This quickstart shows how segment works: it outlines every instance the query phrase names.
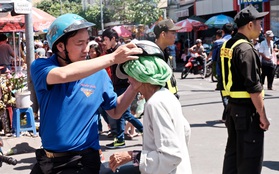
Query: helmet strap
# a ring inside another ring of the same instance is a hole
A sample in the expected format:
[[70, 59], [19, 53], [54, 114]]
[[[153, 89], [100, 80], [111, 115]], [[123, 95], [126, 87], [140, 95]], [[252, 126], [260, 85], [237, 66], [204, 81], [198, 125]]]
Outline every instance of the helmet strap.
[[66, 64], [68, 64], [72, 63], [72, 62], [69, 57], [68, 54], [68, 52], [66, 46], [66, 42], [64, 42], [64, 44], [65, 50], [64, 50], [66, 58], [61, 57], [59, 54], [57, 54], [60, 59], [64, 60]]
[[62, 60], [64, 60], [67, 64], [73, 63], [72, 62], [69, 57], [68, 54], [68, 52], [65, 46], [65, 52], [66, 58]]
[[68, 64], [69, 64], [73, 62], [69, 59], [68, 54], [66, 54], [66, 58], [64, 58], [58, 54], [57, 55], [57, 56]]

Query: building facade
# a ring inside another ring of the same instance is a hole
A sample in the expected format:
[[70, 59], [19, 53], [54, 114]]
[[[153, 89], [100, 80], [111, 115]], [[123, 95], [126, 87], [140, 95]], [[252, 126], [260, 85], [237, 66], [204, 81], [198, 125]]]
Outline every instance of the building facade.
[[270, 28], [274, 33], [275, 36], [279, 36], [279, 1], [277, 0], [272, 0], [274, 1], [270, 1]]
[[[211, 17], [215, 15], [222, 14], [229, 16], [233, 18], [237, 13], [239, 11], [247, 6], [251, 4], [255, 7], [256, 7], [259, 12], [268, 11], [270, 11], [270, 0], [217, 0], [219, 1], [213, 0], [196, 0], [195, 5], [195, 14], [205, 19], [209, 19]], [[262, 25], [263, 31], [269, 30], [270, 28], [270, 13], [263, 19], [263, 23]]]
[[194, 15], [194, 4], [195, 0], [170, 0], [168, 1], [167, 12], [167, 17], [172, 19], [176, 22], [191, 16]]

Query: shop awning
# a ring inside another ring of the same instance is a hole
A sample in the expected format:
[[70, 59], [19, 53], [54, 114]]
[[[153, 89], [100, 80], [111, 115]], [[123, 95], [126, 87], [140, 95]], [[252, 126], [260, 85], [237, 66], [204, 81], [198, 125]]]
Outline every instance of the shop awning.
[[189, 16], [189, 8], [193, 6], [193, 4], [189, 4], [191, 5], [187, 5], [182, 7], [178, 9], [177, 10], [175, 13], [177, 18], [182, 17]]

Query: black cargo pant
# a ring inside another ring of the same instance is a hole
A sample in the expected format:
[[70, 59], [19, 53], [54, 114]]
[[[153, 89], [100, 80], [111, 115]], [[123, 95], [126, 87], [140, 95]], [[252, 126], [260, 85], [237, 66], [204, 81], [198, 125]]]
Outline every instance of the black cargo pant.
[[33, 168], [31, 172], [31, 174], [81, 174], [99, 174], [100, 167], [101, 161], [100, 163], [100, 158], [99, 151], [97, 150], [89, 149], [79, 152], [70, 152], [69, 155], [61, 157], [49, 158], [47, 157], [45, 152], [44, 149], [37, 149], [36, 152], [36, 156], [37, 162]]
[[261, 173], [263, 158], [263, 152], [264, 132], [259, 126], [260, 122], [259, 119], [259, 115], [255, 110], [254, 106], [250, 105], [241, 105], [229, 103], [226, 109], [226, 123], [228, 134], [227, 144], [226, 147], [223, 168], [223, 174], [259, 174]]
[[262, 65], [262, 70], [261, 81], [263, 85], [265, 81], [265, 77], [267, 77], [267, 85], [268, 89], [272, 88], [273, 83], [274, 79], [275, 72], [276, 66], [274, 65]]

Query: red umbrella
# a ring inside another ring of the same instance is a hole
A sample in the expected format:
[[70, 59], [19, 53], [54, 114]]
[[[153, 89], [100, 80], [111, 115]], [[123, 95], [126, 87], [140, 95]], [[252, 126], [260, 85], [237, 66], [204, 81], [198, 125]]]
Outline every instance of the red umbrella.
[[181, 21], [180, 21], [174, 24], [177, 26], [179, 26], [183, 28], [177, 31], [178, 32], [191, 32], [193, 30], [199, 31], [200, 30], [206, 30], [208, 28], [207, 25], [206, 25], [203, 23], [199, 21], [191, 19], [185, 19]]
[[130, 37], [132, 33], [127, 29], [123, 26], [115, 26], [111, 29], [113, 29], [117, 32], [120, 37]]
[[[0, 17], [0, 32], [15, 32], [24, 31], [25, 29], [25, 19], [24, 15], [11, 16], [9, 13], [8, 15], [4, 17]], [[55, 17], [37, 8], [33, 7], [32, 8], [32, 13], [33, 25], [34, 31], [46, 31], [54, 20], [55, 20]]]

